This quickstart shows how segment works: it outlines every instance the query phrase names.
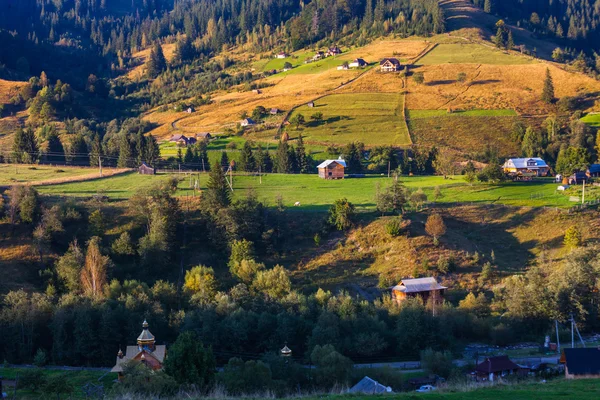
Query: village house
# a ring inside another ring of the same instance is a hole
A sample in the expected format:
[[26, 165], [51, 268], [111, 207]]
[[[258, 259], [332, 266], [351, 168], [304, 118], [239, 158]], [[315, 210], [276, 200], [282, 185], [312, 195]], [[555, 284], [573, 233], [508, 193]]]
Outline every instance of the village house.
[[317, 61], [322, 59], [325, 58], [325, 53], [322, 51], [318, 51], [312, 58], [313, 61]]
[[307, 103], [307, 106], [310, 108], [314, 108], [315, 105], [314, 102], [311, 101]]
[[518, 365], [509, 359], [508, 356], [498, 356], [494, 357], [488, 357], [481, 363], [477, 365], [475, 370], [472, 374], [477, 381], [488, 381], [492, 382], [499, 378], [515, 374], [525, 375], [529, 372], [529, 368], [524, 368]]
[[287, 58], [288, 56], [289, 55], [285, 52], [281, 52], [276, 55], [276, 58], [281, 59]]
[[367, 66], [368, 65], [366, 61], [365, 60], [361, 58], [356, 58], [358, 59], [354, 59], [349, 65], [350, 68], [363, 68]]
[[256, 125], [256, 123], [253, 119], [249, 118], [243, 119], [240, 123], [241, 126], [244, 127]]
[[336, 45], [333, 45], [335, 46], [329, 48], [326, 53], [326, 57], [334, 56], [338, 55], [342, 53], [341, 49]]
[[592, 348], [567, 348], [562, 351], [560, 361], [565, 367], [565, 378], [568, 379], [595, 378], [600, 378], [600, 349], [596, 347]]
[[182, 134], [174, 134], [169, 140], [169, 142], [175, 143], [179, 146], [185, 146], [192, 145], [196, 143], [196, 139], [191, 137], [189, 137], [189, 138]]
[[323, 179], [343, 179], [345, 174], [346, 162], [340, 158], [336, 160], [327, 160], [323, 162], [317, 166], [318, 170], [319, 177]]
[[441, 304], [443, 301], [444, 292], [447, 287], [439, 285], [435, 278], [431, 277], [424, 277], [426, 278], [406, 279], [402, 280], [398, 285], [392, 287], [392, 298], [399, 303], [411, 297], [420, 297], [424, 303], [427, 303], [430, 297], [435, 304]]
[[197, 140], [205, 140], [207, 141], [213, 138], [213, 137], [210, 133], [206, 132], [201, 132], [203, 133], [197, 133], [195, 136]]
[[401, 67], [401, 65], [398, 59], [394, 58], [384, 58], [384, 59], [380, 61], [380, 66], [381, 72], [395, 72], [400, 71]]
[[155, 345], [155, 338], [150, 332], [148, 323], [145, 319], [142, 325], [143, 330], [137, 339], [137, 346], [127, 346], [125, 355], [119, 348], [115, 365], [110, 371], [118, 373], [118, 379], [122, 381], [123, 375], [123, 369], [124, 365], [130, 362], [135, 362], [142, 363], [153, 370], [158, 370], [162, 369], [163, 364], [166, 354], [166, 345]]
[[569, 185], [574, 185], [581, 184], [588, 181], [589, 179], [588, 175], [584, 172], [576, 172], [569, 176], [567, 180]]
[[345, 63], [337, 67], [337, 70], [349, 70], [350, 68], [349, 69], [349, 64], [347, 63]]
[[190, 114], [196, 111], [195, 110], [194, 108], [190, 106], [191, 107], [188, 107], [186, 111], [189, 115]]
[[156, 169], [152, 167], [148, 166], [145, 162], [143, 163], [142, 163], [138, 169], [138, 173], [140, 174], [147, 175], [152, 175], [156, 174]]
[[523, 175], [546, 176], [550, 173], [550, 168], [544, 160], [538, 157], [533, 157], [531, 158], [513, 158], [509, 159], [504, 163], [503, 168], [504, 173], [515, 176]]
[[367, 376], [363, 377], [358, 383], [348, 390], [348, 393], [377, 394], [388, 393], [393, 393], [392, 387], [383, 385], [380, 383]]
[[279, 114], [280, 110], [277, 108], [271, 108], [270, 110], [270, 114], [272, 115], [276, 115]]

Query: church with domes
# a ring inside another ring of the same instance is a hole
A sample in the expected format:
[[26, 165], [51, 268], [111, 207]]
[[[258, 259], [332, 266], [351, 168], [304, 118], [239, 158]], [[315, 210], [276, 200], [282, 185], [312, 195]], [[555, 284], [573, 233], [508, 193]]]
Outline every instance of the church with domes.
[[153, 370], [158, 370], [162, 368], [166, 353], [166, 345], [156, 345], [154, 335], [148, 330], [149, 324], [145, 319], [142, 325], [143, 329], [141, 333], [138, 337], [136, 346], [127, 346], [125, 354], [120, 348], [117, 354], [116, 365], [112, 368], [111, 372], [117, 372], [120, 381], [123, 377], [123, 369], [124, 365], [130, 362], [137, 362], [144, 363], [145, 365]]

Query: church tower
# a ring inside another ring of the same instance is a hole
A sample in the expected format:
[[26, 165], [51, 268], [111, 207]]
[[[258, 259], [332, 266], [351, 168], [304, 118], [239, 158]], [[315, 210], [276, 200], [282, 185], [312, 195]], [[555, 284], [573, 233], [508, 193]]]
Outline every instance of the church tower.
[[145, 319], [142, 325], [143, 330], [137, 339], [138, 349], [140, 351], [144, 350], [148, 352], [153, 352], [155, 349], [155, 337], [150, 332], [148, 328], [149, 326], [148, 322]]

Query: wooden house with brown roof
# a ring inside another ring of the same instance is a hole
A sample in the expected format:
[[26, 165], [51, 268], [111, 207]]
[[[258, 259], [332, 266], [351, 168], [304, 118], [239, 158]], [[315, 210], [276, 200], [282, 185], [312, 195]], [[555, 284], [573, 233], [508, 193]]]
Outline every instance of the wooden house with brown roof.
[[156, 169], [147, 165], [144, 161], [138, 168], [138, 170], [139, 174], [148, 175], [155, 175], [156, 173]]
[[134, 362], [142, 363], [153, 370], [158, 370], [162, 369], [166, 354], [166, 345], [155, 345], [155, 336], [151, 334], [148, 328], [149, 327], [148, 323], [145, 319], [142, 325], [143, 330], [137, 339], [137, 346], [127, 346], [125, 355], [119, 348], [115, 365], [111, 370], [111, 372], [117, 372], [120, 381], [123, 377], [123, 368], [127, 363]]
[[524, 368], [518, 365], [509, 359], [505, 354], [504, 356], [488, 357], [481, 363], [477, 365], [473, 374], [478, 381], [488, 381], [492, 382], [496, 379], [510, 375], [519, 374], [525, 375], [529, 372], [529, 368]]
[[437, 304], [442, 304], [444, 293], [447, 287], [441, 285], [432, 277], [425, 277], [427, 278], [406, 279], [402, 280], [398, 285], [392, 287], [392, 298], [399, 303], [411, 297], [418, 297], [422, 298], [423, 302], [427, 303], [430, 298]]
[[401, 67], [400, 61], [396, 58], [384, 58], [384, 59], [380, 61], [380, 66], [381, 72], [395, 72], [400, 71]]

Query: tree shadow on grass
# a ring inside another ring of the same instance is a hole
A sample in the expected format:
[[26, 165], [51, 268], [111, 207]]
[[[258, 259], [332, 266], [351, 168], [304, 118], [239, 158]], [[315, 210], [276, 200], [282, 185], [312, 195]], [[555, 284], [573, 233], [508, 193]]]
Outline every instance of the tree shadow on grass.
[[500, 80], [496, 79], [490, 79], [486, 80], [480, 80], [474, 81], [470, 83], [471, 86], [476, 85], [482, 85], [501, 82]]

